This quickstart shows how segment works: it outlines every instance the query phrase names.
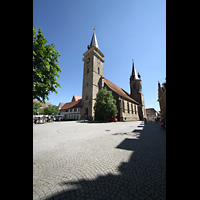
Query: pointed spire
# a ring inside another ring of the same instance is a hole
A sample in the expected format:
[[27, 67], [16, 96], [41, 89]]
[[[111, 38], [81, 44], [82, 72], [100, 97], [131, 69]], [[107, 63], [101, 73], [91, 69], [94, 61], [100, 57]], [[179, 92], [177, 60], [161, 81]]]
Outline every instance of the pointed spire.
[[134, 60], [132, 58], [132, 75], [131, 75], [133, 79], [139, 79], [138, 75], [136, 71], [136, 69], [134, 65]]
[[95, 32], [95, 28], [94, 26], [94, 30], [92, 38], [90, 45], [90, 47], [94, 46], [98, 48], [99, 48], [98, 45], [96, 36]]

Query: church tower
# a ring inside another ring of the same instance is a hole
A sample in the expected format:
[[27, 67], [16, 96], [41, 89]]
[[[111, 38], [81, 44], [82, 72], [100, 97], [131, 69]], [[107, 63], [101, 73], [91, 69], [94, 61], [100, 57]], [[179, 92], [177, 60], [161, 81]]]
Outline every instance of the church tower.
[[132, 67], [132, 73], [130, 77], [130, 89], [131, 97], [139, 103], [140, 103], [140, 105], [138, 111], [140, 120], [144, 119], [142, 118], [145, 117], [146, 117], [146, 113], [145, 108], [144, 98], [142, 90], [141, 77], [139, 73], [138, 74], [134, 65], [134, 61], [133, 60]]
[[103, 60], [104, 55], [103, 54], [99, 49], [95, 32], [95, 28], [93, 34], [92, 39], [90, 45], [87, 46], [88, 50], [83, 54], [84, 58], [83, 57], [84, 65], [83, 77], [82, 96], [82, 106], [81, 115], [82, 119], [86, 118], [90, 120], [94, 120], [94, 108], [96, 95], [101, 87], [102, 89], [101, 82], [101, 78], [103, 75], [103, 68], [104, 58]]

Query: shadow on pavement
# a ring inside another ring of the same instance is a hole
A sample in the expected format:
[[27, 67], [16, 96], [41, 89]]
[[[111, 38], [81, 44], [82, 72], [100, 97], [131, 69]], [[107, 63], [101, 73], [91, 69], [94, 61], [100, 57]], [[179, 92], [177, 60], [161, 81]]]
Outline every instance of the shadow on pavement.
[[[129, 162], [122, 162], [118, 168], [120, 175], [108, 174], [104, 176], [99, 176], [93, 180], [81, 179], [76, 182], [65, 182], [59, 183], [62, 185], [68, 184], [66, 185], [76, 186], [76, 189], [73, 189], [54, 194], [53, 196], [46, 199], [68, 199], [72, 200], [83, 199], [111, 199], [115, 200], [120, 199], [131, 199], [138, 200], [142, 199], [151, 200], [162, 200], [166, 199], [166, 151], [165, 147], [166, 143], [166, 134], [165, 130], [162, 130], [161, 127], [153, 122], [150, 122], [146, 125], [141, 127], [145, 127], [141, 130], [133, 130], [133, 132], [139, 132], [139, 136], [138, 139], [126, 138], [115, 148], [124, 150], [133, 151], [131, 156]], [[113, 137], [120, 137], [119, 135], [113, 135]]]

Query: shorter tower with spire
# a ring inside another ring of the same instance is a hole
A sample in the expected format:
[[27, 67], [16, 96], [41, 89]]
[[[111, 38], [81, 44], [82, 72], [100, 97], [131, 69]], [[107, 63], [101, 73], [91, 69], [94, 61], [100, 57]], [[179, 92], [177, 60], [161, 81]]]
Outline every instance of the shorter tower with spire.
[[134, 60], [132, 60], [132, 73], [130, 77], [130, 89], [131, 97], [137, 101], [140, 105], [138, 110], [140, 119], [141, 120], [145, 117], [146, 117], [145, 105], [144, 100], [144, 96], [142, 90], [141, 77], [139, 73], [137, 73], [134, 63]]

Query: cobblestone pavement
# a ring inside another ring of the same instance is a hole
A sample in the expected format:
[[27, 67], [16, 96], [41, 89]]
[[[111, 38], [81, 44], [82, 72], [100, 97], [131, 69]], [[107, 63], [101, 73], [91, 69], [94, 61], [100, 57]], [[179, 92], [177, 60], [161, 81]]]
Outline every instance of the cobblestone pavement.
[[134, 122], [100, 123], [64, 122], [57, 122], [37, 125], [33, 125], [33, 200], [48, 200], [69, 199], [71, 200], [86, 199], [90, 200], [95, 199], [111, 199], [115, 200], [119, 199], [148, 200], [162, 200], [166, 199], [166, 131], [154, 122], [148, 122], [147, 126], [140, 121]]

